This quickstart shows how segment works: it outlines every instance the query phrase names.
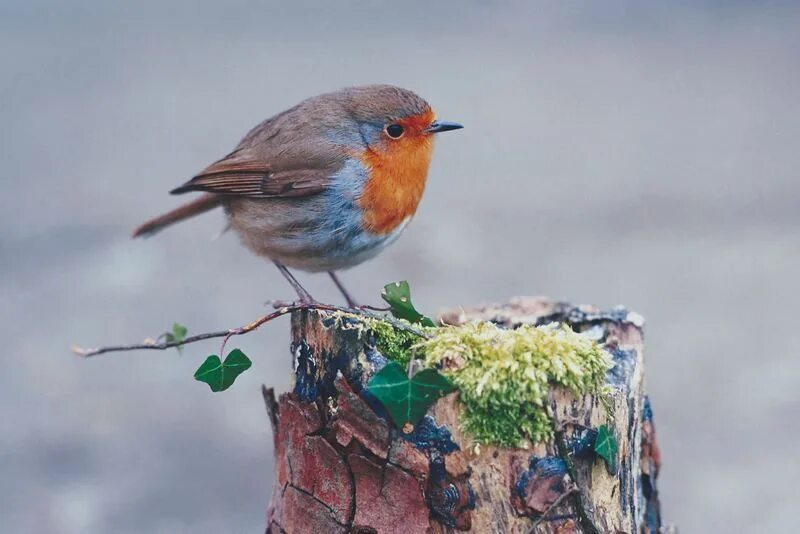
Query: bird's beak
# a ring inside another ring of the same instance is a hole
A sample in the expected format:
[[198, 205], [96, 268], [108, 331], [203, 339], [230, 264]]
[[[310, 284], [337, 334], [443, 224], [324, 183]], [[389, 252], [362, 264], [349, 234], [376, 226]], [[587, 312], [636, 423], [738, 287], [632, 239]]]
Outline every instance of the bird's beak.
[[463, 125], [454, 122], [442, 121], [437, 120], [432, 123], [429, 128], [426, 129], [426, 132], [431, 133], [436, 133], [459, 129], [463, 128]]

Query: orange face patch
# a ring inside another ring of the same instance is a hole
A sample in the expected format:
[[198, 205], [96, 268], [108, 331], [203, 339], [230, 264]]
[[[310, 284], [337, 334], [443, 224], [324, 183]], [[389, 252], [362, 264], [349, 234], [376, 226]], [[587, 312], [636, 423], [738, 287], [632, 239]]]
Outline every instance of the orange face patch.
[[398, 139], [390, 139], [387, 135], [380, 147], [367, 150], [359, 157], [369, 172], [369, 179], [365, 185], [359, 204], [364, 211], [364, 227], [377, 234], [387, 234], [393, 231], [405, 220], [414, 214], [423, 194], [433, 149], [433, 136], [425, 131], [436, 118], [432, 111], [396, 121], [404, 127], [404, 134]]

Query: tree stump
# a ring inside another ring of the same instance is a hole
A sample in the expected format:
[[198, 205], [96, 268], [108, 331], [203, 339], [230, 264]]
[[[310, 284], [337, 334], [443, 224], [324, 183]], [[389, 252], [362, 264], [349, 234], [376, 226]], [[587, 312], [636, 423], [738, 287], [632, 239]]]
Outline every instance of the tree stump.
[[[263, 389], [275, 441], [275, 480], [273, 497], [267, 512], [267, 534], [352, 533], [438, 533], [464, 531], [479, 533], [661, 532], [661, 522], [656, 482], [660, 462], [651, 412], [645, 392], [641, 317], [620, 307], [606, 312], [540, 298], [516, 298], [505, 304], [444, 313], [439, 319], [454, 326], [471, 321], [490, 321], [507, 328], [561, 322], [605, 344], [615, 363], [605, 379], [610, 391], [603, 400], [593, 395], [575, 396], [559, 388], [549, 391], [549, 406], [557, 429], [552, 440], [515, 449], [475, 445], [461, 430], [458, 391], [438, 401], [410, 434], [394, 427], [375, 400], [362, 393], [371, 375], [387, 361], [376, 348], [375, 334], [352, 321], [335, 321], [327, 312], [301, 311], [292, 314], [292, 349], [295, 373], [295, 388], [275, 399], [272, 389]], [[619, 445], [613, 470], [592, 452], [599, 424], [612, 426]]]

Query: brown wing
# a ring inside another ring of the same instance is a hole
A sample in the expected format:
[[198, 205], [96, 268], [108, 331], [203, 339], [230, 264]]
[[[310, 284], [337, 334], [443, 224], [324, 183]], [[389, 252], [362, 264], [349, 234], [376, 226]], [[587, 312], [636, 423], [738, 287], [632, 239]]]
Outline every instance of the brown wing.
[[353, 126], [346, 116], [338, 117], [338, 109], [325, 102], [319, 103], [311, 99], [258, 124], [242, 140], [234, 151], [205, 169], [184, 185], [171, 192], [177, 194], [192, 191], [203, 191], [224, 195], [242, 196], [254, 198], [285, 197], [299, 197], [311, 195], [321, 192], [328, 186], [332, 175], [339, 171], [350, 156], [350, 151], [342, 143], [333, 141], [326, 133], [334, 123], [338, 130]]
[[195, 191], [203, 191], [226, 195], [246, 196], [256, 198], [306, 196], [321, 192], [328, 184], [328, 179], [332, 170], [328, 165], [321, 168], [303, 168], [276, 170], [262, 162], [236, 159], [232, 160], [226, 158], [211, 165], [185, 184], [171, 191], [172, 195]]

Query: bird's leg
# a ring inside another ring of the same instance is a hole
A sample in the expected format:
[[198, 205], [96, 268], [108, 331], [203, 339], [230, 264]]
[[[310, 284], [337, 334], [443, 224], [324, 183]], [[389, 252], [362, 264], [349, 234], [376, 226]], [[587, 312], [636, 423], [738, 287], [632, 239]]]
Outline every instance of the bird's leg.
[[[302, 304], [311, 304], [317, 302], [310, 294], [298, 281], [287, 268], [279, 262], [275, 261], [275, 265], [281, 273], [287, 280], [296, 292], [299, 298], [299, 302]], [[276, 307], [283, 307], [280, 305], [287, 305], [284, 303], [273, 301], [272, 304]]]
[[330, 277], [338, 289], [342, 294], [344, 296], [349, 307], [354, 308], [360, 308], [359, 304], [355, 300], [349, 293], [337, 276], [334, 271], [329, 271], [328, 273]]

